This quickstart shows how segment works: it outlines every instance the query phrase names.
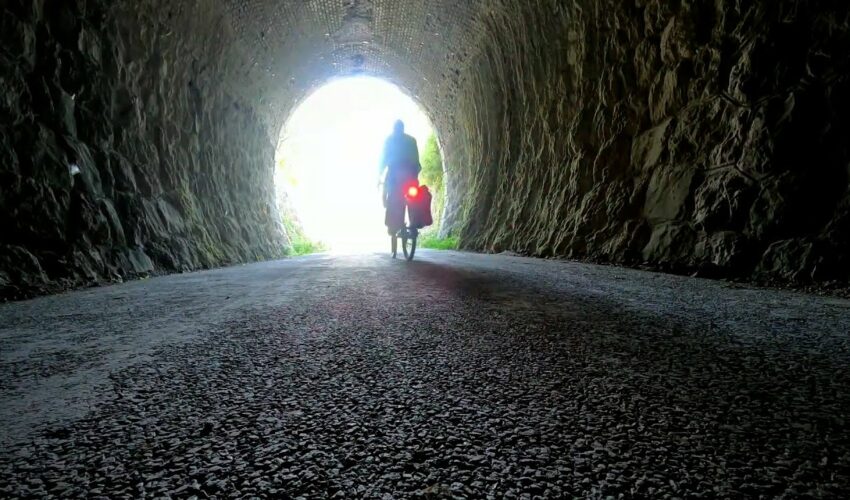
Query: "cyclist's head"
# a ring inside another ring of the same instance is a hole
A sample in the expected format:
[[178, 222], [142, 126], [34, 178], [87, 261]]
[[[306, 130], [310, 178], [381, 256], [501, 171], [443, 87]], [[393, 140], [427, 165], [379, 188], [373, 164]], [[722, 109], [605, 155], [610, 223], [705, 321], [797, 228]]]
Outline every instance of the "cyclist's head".
[[404, 132], [404, 124], [402, 120], [396, 120], [393, 127], [393, 130], [395, 134], [403, 134]]

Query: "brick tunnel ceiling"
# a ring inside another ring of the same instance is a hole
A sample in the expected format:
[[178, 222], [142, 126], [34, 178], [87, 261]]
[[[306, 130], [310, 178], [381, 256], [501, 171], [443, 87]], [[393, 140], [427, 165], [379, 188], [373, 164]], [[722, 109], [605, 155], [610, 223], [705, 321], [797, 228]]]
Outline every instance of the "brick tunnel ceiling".
[[310, 92], [335, 76], [369, 75], [383, 78], [398, 85], [413, 97], [433, 119], [440, 110], [437, 103], [450, 101], [445, 97], [457, 89], [465, 64], [473, 58], [482, 38], [481, 14], [486, 7], [483, 2], [445, 0], [431, 1], [405, 0], [316, 0], [293, 2], [273, 0], [223, 0], [232, 25], [256, 65], [281, 85], [272, 103], [286, 115]]

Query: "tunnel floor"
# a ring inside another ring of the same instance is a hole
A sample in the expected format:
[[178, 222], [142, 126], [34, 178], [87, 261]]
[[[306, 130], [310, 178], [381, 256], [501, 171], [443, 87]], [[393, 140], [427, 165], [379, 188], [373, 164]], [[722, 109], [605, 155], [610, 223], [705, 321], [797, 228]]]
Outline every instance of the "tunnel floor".
[[523, 498], [577, 496], [674, 497], [798, 496], [841, 497], [850, 485], [850, 435], [846, 432], [850, 398], [850, 301], [736, 286], [725, 283], [615, 268], [505, 256], [423, 251], [420, 259], [410, 264], [383, 256], [318, 256], [165, 277], [0, 306], [0, 496], [259, 496], [330, 498]]

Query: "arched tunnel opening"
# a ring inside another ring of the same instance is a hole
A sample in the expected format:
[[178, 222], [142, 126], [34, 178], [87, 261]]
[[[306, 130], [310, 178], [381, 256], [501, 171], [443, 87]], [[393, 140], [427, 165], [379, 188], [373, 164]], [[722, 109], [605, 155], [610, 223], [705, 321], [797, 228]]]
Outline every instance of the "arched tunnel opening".
[[356, 76], [333, 79], [313, 92], [297, 106], [281, 129], [275, 160], [275, 182], [278, 193], [278, 204], [286, 235], [295, 255], [313, 251], [327, 250], [337, 253], [371, 252], [388, 249], [387, 229], [384, 223], [384, 207], [382, 203], [383, 176], [379, 174], [384, 145], [397, 120], [401, 120], [407, 133], [417, 141], [421, 171], [419, 177], [420, 183], [431, 186], [433, 194], [432, 212], [438, 221], [426, 230], [428, 234], [438, 234], [442, 203], [445, 198], [442, 165], [436, 132], [424, 111], [412, 98], [396, 86], [384, 80], [371, 77]]
[[147, 275], [214, 267], [282, 256], [287, 244], [274, 201], [273, 174], [276, 133], [299, 102], [332, 77], [362, 75], [385, 78], [419, 101], [441, 136], [449, 192], [442, 232], [457, 235], [463, 249], [592, 260], [713, 276], [805, 283], [848, 280], [848, 152], [845, 144], [848, 97], [845, 10], [837, 6], [812, 2], [754, 2], [749, 8], [730, 2], [444, 2], [201, 0], [186, 2], [69, 2], [58, 6], [41, 1], [11, 0], [3, 4], [3, 41], [2, 228], [0, 280], [6, 297]]

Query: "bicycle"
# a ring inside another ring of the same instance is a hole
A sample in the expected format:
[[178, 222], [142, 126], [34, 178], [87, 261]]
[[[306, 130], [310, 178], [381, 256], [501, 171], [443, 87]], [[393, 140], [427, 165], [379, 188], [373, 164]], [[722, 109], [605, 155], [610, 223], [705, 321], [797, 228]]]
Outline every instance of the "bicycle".
[[391, 249], [393, 258], [397, 258], [397, 249], [398, 239], [400, 238], [402, 242], [402, 248], [405, 258], [409, 261], [413, 260], [417, 244], [418, 233], [418, 229], [407, 226], [406, 227], [398, 230], [391, 238]]
[[[391, 240], [391, 252], [392, 258], [396, 258], [398, 253], [398, 240], [401, 239], [401, 245], [404, 256], [407, 261], [412, 261], [414, 257], [417, 246], [417, 241], [420, 229], [411, 222], [412, 216], [411, 211], [412, 205], [421, 201], [419, 198], [422, 191], [428, 188], [420, 187], [417, 182], [412, 182], [403, 187], [403, 192], [397, 194], [386, 202], [399, 204], [394, 209], [402, 212], [400, 220], [402, 227], [393, 232], [390, 236]], [[395, 212], [394, 216], [398, 217], [398, 212]]]

